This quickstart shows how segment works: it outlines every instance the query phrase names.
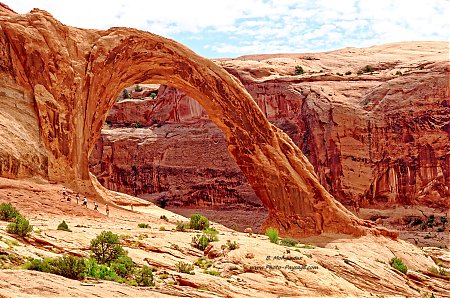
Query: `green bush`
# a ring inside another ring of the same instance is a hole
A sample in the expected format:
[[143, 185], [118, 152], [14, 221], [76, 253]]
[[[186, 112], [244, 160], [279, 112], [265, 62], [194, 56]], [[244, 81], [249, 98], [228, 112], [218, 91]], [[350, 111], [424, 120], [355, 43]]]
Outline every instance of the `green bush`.
[[145, 223], [139, 223], [138, 226], [140, 228], [149, 228], [149, 224]]
[[135, 271], [135, 279], [138, 285], [145, 286], [154, 286], [154, 279], [152, 269], [146, 266], [143, 266], [143, 267]]
[[268, 236], [271, 242], [276, 244], [276, 242], [277, 244], [279, 239], [278, 234], [278, 230], [273, 228], [267, 228], [265, 232], [265, 235]]
[[90, 248], [92, 252], [93, 256], [97, 261], [98, 263], [103, 264], [109, 264], [113, 261], [117, 260], [121, 256], [126, 255], [126, 253], [120, 244], [119, 235], [114, 234], [110, 231], [104, 231], [91, 241]]
[[132, 272], [135, 265], [134, 265], [133, 261], [130, 257], [126, 256], [120, 256], [117, 260], [112, 262], [110, 268], [118, 274], [121, 277], [127, 278]]
[[176, 226], [176, 230], [179, 231], [184, 231], [190, 227], [189, 223], [186, 223], [182, 221], [177, 221]]
[[194, 265], [198, 266], [203, 269], [207, 269], [213, 265], [212, 261], [207, 260], [204, 258], [201, 258], [197, 259], [194, 263]]
[[50, 263], [51, 259], [50, 258], [47, 258], [43, 259], [32, 259], [24, 265], [24, 268], [27, 270], [41, 271], [42, 272], [50, 273], [51, 271]]
[[57, 228], [58, 230], [71, 231], [68, 226], [66, 222], [63, 220], [58, 226]]
[[209, 220], [205, 217], [201, 215], [197, 214], [192, 214], [190, 218], [190, 228], [192, 229], [199, 230], [203, 230], [209, 227]]
[[401, 71], [396, 71], [395, 75], [401, 75], [399, 76], [403, 75]]
[[160, 219], [166, 220], [164, 221], [169, 221], [166, 215], [162, 215], [161, 214]]
[[181, 261], [175, 264], [175, 266], [177, 271], [180, 272], [184, 273], [193, 274], [194, 266], [195, 265], [189, 264]]
[[395, 257], [391, 259], [389, 263], [391, 266], [392, 267], [400, 271], [405, 274], [407, 273], [407, 267], [400, 258]]
[[82, 279], [84, 273], [86, 269], [85, 259], [76, 257], [68, 255], [55, 259], [50, 262], [51, 269], [51, 273], [63, 276], [68, 278], [75, 279]]
[[0, 204], [0, 220], [7, 221], [14, 221], [16, 217], [20, 216], [20, 214], [16, 208], [11, 205], [13, 204], [9, 203], [4, 203]]
[[135, 122], [131, 124], [131, 127], [136, 128], [142, 128], [143, 126], [144, 125], [139, 122]]
[[344, 74], [347, 75], [351, 75], [353, 73], [350, 71], [348, 71]]
[[98, 264], [96, 260], [94, 258], [90, 258], [86, 260], [85, 261], [85, 267], [86, 265], [85, 274], [86, 276], [100, 279], [109, 280], [116, 280], [119, 278], [117, 273], [112, 269], [106, 265], [102, 264]]
[[46, 258], [42, 260], [40, 259], [33, 259], [26, 263], [23, 267], [27, 270], [32, 270], [55, 274], [63, 276], [68, 278], [75, 279], [82, 279], [86, 271], [86, 264], [84, 259], [68, 255], [56, 259]]
[[438, 268], [437, 268], [433, 266], [428, 269], [429, 272], [439, 275], [444, 276], [448, 276], [450, 275], [445, 268], [438, 266]]
[[196, 235], [192, 237], [192, 245], [196, 248], [200, 249], [200, 250], [204, 251], [208, 244], [209, 244], [210, 240], [208, 236], [204, 234], [200, 235], [201, 234], [196, 234]]
[[292, 247], [297, 245], [298, 241], [297, 241], [293, 239], [287, 238], [285, 238], [280, 240], [280, 245], [289, 246], [291, 246]]
[[209, 274], [215, 276], [220, 276], [220, 272], [216, 270], [204, 270], [204, 273]]
[[232, 243], [231, 240], [227, 240], [226, 244], [222, 245], [221, 248], [224, 249], [228, 248], [230, 250], [234, 250], [239, 248], [240, 247], [238, 243], [234, 241]]
[[160, 226], [159, 230], [162, 231], [166, 231], [166, 228], [164, 226]]
[[299, 75], [304, 74], [304, 70], [303, 70], [302, 66], [298, 65], [296, 66], [295, 67], [295, 75]]
[[157, 94], [153, 92], [150, 94], [150, 96], [152, 99], [156, 98]]
[[143, 88], [139, 86], [139, 85], [138, 83], [135, 87], [135, 91], [137, 92], [141, 92], [143, 89]]
[[16, 217], [14, 221], [10, 223], [7, 227], [7, 232], [9, 233], [16, 234], [22, 237], [26, 236], [33, 230], [33, 226], [29, 224], [29, 221], [25, 218], [20, 215]]

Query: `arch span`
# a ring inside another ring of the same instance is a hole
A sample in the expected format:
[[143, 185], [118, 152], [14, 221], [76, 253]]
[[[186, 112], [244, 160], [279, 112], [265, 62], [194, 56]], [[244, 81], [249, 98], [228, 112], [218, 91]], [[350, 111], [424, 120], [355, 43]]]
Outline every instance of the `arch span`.
[[171, 40], [146, 32], [125, 28], [113, 28], [107, 31], [85, 30], [64, 26], [45, 11], [34, 10], [25, 16], [2, 10], [1, 25], [5, 33], [1, 45], [9, 52], [11, 68], [9, 72], [19, 86], [33, 94], [40, 126], [40, 141], [48, 152], [49, 160], [46, 174], [50, 180], [64, 182], [75, 181], [78, 187], [90, 187], [88, 157], [99, 134], [107, 113], [114, 103], [116, 95], [125, 87], [137, 83], [156, 83], [174, 86], [194, 98], [204, 107], [210, 118], [224, 133], [230, 154], [240, 167], [258, 196], [269, 211], [269, 217], [265, 225], [277, 227], [283, 236], [302, 237], [326, 232], [362, 235], [370, 231], [387, 234], [387, 231], [372, 229], [370, 224], [357, 218], [338, 202], [320, 185], [312, 166], [288, 136], [268, 122], [259, 108], [240, 82], [210, 60], [200, 57], [187, 48]]

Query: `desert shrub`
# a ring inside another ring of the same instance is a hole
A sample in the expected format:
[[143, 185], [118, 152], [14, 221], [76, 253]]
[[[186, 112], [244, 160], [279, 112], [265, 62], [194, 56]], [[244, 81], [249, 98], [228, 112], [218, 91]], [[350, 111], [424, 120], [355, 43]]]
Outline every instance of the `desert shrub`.
[[164, 221], [169, 221], [166, 215], [162, 215], [161, 214], [160, 219], [166, 220]]
[[347, 75], [351, 75], [353, 73], [350, 71], [348, 71], [344, 74]]
[[364, 73], [373, 72], [374, 70], [374, 69], [371, 65], [367, 65], [361, 69], [362, 73]]
[[192, 214], [190, 218], [190, 228], [192, 229], [199, 230], [203, 230], [209, 227], [209, 220], [205, 217], [201, 215], [197, 214]]
[[137, 92], [140, 92], [144, 89], [138, 85], [140, 84], [138, 84], [136, 85], [134, 90]]
[[149, 225], [146, 223], [139, 223], [138, 226], [140, 228], [149, 228]]
[[117, 273], [120, 277], [124, 277], [125, 278], [129, 276], [133, 270], [134, 266], [133, 260], [130, 257], [126, 256], [120, 256], [117, 260], [112, 262], [110, 268]]
[[213, 265], [212, 261], [207, 260], [204, 258], [201, 258], [197, 259], [194, 263], [194, 265], [198, 266], [203, 269], [206, 269], [212, 266]]
[[200, 250], [204, 251], [210, 241], [208, 237], [204, 234], [200, 235], [201, 234], [198, 234], [192, 237], [192, 245], [196, 248], [200, 249]]
[[179, 231], [184, 231], [190, 227], [189, 223], [186, 223], [182, 221], [177, 221], [176, 226], [176, 230]]
[[303, 70], [302, 66], [298, 65], [296, 66], [295, 67], [295, 75], [299, 75], [304, 74], [304, 70]]
[[136, 270], [135, 275], [135, 279], [138, 285], [143, 286], [154, 286], [154, 279], [152, 269], [146, 266], [144, 266], [141, 268]]
[[177, 270], [179, 272], [191, 274], [193, 274], [194, 266], [195, 265], [189, 264], [181, 261], [175, 264], [176, 271]]
[[428, 227], [433, 227], [435, 219], [435, 217], [433, 214], [431, 215], [427, 218], [427, 223]]
[[29, 222], [27, 219], [20, 215], [18, 215], [14, 220], [14, 221], [10, 223], [7, 227], [7, 232], [9, 233], [16, 234], [22, 237], [26, 236], [33, 230], [33, 226], [29, 224]]
[[412, 226], [416, 226], [422, 224], [422, 220], [419, 218], [414, 218], [411, 224]]
[[160, 226], [159, 230], [162, 231], [166, 231], [166, 228], [164, 226]]
[[133, 122], [131, 125], [131, 127], [136, 128], [142, 128], [143, 126], [143, 124], [139, 122]]
[[220, 272], [216, 270], [204, 270], [204, 273], [209, 274], [215, 276], [220, 276]]
[[49, 273], [51, 272], [51, 268], [49, 263], [51, 260], [50, 258], [47, 258], [43, 259], [32, 259], [24, 265], [24, 269], [29, 270], [39, 271]]
[[14, 221], [16, 217], [20, 216], [20, 214], [18, 210], [14, 207], [13, 207], [11, 203], [4, 203], [0, 204], [0, 220], [7, 221]]
[[57, 228], [58, 230], [71, 231], [68, 226], [66, 222], [63, 220], [58, 226]]
[[449, 219], [445, 216], [441, 216], [440, 219], [441, 224], [444, 226], [447, 224], [448, 220]]
[[80, 258], [73, 256], [68, 255], [58, 258], [50, 260], [51, 272], [52, 273], [73, 279], [81, 279], [83, 276], [84, 271], [85, 273], [86, 267], [85, 260], [82, 258]]
[[400, 258], [395, 257], [391, 259], [389, 263], [391, 266], [392, 267], [400, 271], [405, 274], [407, 273], [407, 267]]
[[232, 243], [231, 240], [227, 240], [226, 244], [222, 245], [221, 248], [224, 249], [228, 248], [230, 250], [234, 250], [239, 248], [240, 247], [238, 243], [234, 241]]
[[53, 259], [49, 258], [41, 259], [33, 259], [26, 263], [24, 266], [25, 269], [38, 271], [60, 275], [68, 278], [75, 279], [81, 279], [84, 275], [86, 271], [86, 264], [84, 259], [68, 255], [58, 258]]
[[117, 273], [111, 268], [104, 264], [98, 264], [96, 260], [94, 258], [90, 258], [86, 260], [85, 261], [85, 267], [86, 265], [85, 275], [90, 277], [107, 280], [118, 280], [119, 277]]
[[267, 228], [265, 232], [265, 235], [269, 237], [270, 241], [273, 243], [278, 243], [279, 238], [278, 235], [278, 230], [273, 228]]
[[396, 71], [395, 75], [401, 75], [399, 76], [403, 75], [401, 71]]
[[290, 246], [292, 247], [297, 245], [298, 241], [295, 240], [290, 238], [284, 238], [280, 240], [280, 244], [286, 246]]
[[157, 94], [153, 92], [152, 92], [149, 97], [153, 98], [152, 99], [156, 98]]
[[119, 235], [114, 234], [110, 231], [104, 231], [91, 241], [90, 248], [92, 252], [93, 257], [97, 260], [97, 262], [101, 264], [105, 264], [105, 263], [109, 264], [113, 261], [117, 260], [121, 256], [126, 255], [126, 253], [120, 244]]

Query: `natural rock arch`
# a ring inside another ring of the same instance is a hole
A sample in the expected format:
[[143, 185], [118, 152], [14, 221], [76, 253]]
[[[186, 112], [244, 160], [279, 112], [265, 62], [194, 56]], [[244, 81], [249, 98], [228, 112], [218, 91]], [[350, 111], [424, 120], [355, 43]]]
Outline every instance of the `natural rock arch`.
[[[37, 111], [40, 130], [40, 141], [47, 150], [49, 158], [46, 175], [49, 180], [60, 182], [74, 182], [76, 187], [91, 187], [88, 165], [88, 157], [100, 132], [108, 111], [114, 103], [116, 95], [125, 87], [133, 84], [149, 82], [170, 85], [182, 90], [201, 104], [211, 119], [224, 133], [228, 146], [228, 150], [269, 212], [269, 217], [265, 225], [276, 227], [285, 235], [300, 237], [319, 234], [325, 232], [364, 235], [369, 229], [370, 224], [357, 218], [332, 197], [320, 184], [310, 163], [287, 135], [269, 123], [257, 105], [241, 84], [221, 67], [173, 41], [150, 33], [128, 28], [112, 28], [106, 31], [79, 29], [62, 25], [45, 11], [35, 10], [25, 15], [18, 15], [0, 6], [0, 24], [4, 32], [0, 40], [0, 50], [7, 55], [2, 71], [10, 77], [17, 86], [33, 94]], [[391, 234], [384, 230], [370, 229], [376, 233]]]

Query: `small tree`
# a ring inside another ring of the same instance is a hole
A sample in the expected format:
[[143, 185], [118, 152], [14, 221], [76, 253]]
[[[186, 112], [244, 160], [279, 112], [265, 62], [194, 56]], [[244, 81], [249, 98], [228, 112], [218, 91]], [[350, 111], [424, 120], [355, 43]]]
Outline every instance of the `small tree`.
[[144, 266], [140, 269], [136, 270], [135, 277], [136, 282], [140, 285], [143, 286], [154, 286], [153, 276], [153, 272], [152, 271], [149, 267], [145, 266]]
[[9, 233], [16, 234], [22, 237], [26, 236], [33, 230], [33, 226], [29, 224], [29, 221], [25, 218], [24, 217], [20, 215], [16, 217], [14, 221], [10, 223], [7, 227], [7, 232]]
[[13, 221], [16, 217], [20, 215], [20, 214], [17, 209], [13, 207], [11, 203], [3, 203], [1, 204], [0, 205], [0, 220], [9, 221]]
[[90, 248], [92, 252], [94, 258], [101, 264], [109, 264], [113, 261], [117, 260], [121, 256], [126, 255], [126, 253], [122, 247], [120, 243], [119, 236], [114, 234], [110, 231], [104, 231], [91, 241]]
[[58, 225], [57, 229], [60, 230], [69, 231], [69, 232], [71, 231], [68, 226], [66, 222], [64, 220]]
[[303, 70], [302, 66], [298, 65], [296, 66], [295, 67], [295, 75], [300, 75], [304, 74], [304, 70]]
[[199, 214], [192, 214], [190, 218], [190, 228], [192, 229], [199, 230], [203, 230], [209, 227], [209, 220], [205, 217]]

